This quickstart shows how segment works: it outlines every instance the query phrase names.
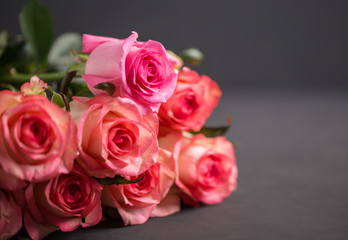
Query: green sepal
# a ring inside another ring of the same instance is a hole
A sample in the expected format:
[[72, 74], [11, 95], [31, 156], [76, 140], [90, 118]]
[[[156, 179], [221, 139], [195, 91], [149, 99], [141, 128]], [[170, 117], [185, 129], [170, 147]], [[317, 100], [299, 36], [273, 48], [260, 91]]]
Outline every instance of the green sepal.
[[76, 76], [82, 76], [85, 72], [85, 62], [83, 62], [76, 64], [72, 65], [71, 64], [67, 70], [68, 72], [73, 71], [77, 71]]
[[108, 178], [110, 177], [104, 178], [93, 178], [96, 180], [101, 184], [104, 185], [112, 185], [117, 184], [115, 185], [126, 184], [132, 184], [140, 182], [144, 177], [145, 174], [141, 174], [138, 178], [130, 180], [128, 180], [123, 177], [119, 175], [115, 175], [115, 177], [113, 178]]
[[200, 131], [194, 132], [196, 131], [189, 132], [194, 135], [201, 134], [205, 135], [207, 137], [212, 137], [223, 136], [229, 129], [231, 125], [225, 125], [227, 126], [211, 127], [202, 127]]
[[59, 93], [55, 92], [51, 86], [47, 86], [47, 90], [51, 92], [52, 95], [50, 99], [51, 101], [52, 102], [59, 106], [59, 107], [67, 109], [67, 107], [63, 98]]

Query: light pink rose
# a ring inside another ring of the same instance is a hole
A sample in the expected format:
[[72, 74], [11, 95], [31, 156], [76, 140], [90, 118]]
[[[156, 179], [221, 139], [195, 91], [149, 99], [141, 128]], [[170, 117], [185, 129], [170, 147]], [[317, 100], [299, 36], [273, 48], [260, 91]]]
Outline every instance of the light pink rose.
[[68, 174], [64, 174], [45, 182], [30, 184], [26, 190], [25, 195], [27, 203], [27, 208], [24, 213], [24, 225], [31, 238], [36, 239], [41, 239], [50, 233], [59, 229], [65, 232], [74, 230], [80, 226], [85, 227], [89, 227], [97, 224], [102, 219], [102, 210], [100, 200], [102, 187], [97, 181], [90, 177], [79, 165], [75, 164], [73, 170]]
[[15, 201], [11, 193], [11, 192], [0, 191], [0, 240], [7, 239], [11, 238], [14, 235], [21, 229], [22, 225], [22, 211], [20, 207]]
[[198, 131], [201, 129], [207, 119], [211, 114], [213, 110], [217, 105], [222, 93], [217, 84], [207, 76], [203, 75], [201, 77], [194, 71], [186, 67], [185, 67], [179, 72], [177, 84], [175, 91], [171, 98], [165, 103], [162, 104], [159, 112], [160, 123], [171, 128], [179, 130], [192, 131], [190, 130]]
[[[170, 156], [170, 152], [160, 149], [159, 153], [158, 162], [145, 172], [143, 179], [139, 182], [134, 184], [114, 185], [105, 186], [102, 193], [102, 203], [109, 207], [116, 208], [122, 218], [125, 225], [141, 224], [147, 221], [147, 220], [151, 215], [157, 205], [164, 199], [174, 182], [175, 176], [175, 171], [174, 160]], [[173, 202], [167, 201], [162, 204], [160, 209], [156, 209], [156, 216], [164, 216], [173, 213]]]
[[76, 126], [69, 113], [51, 102], [45, 97], [37, 95], [32, 95], [24, 96], [20, 93], [14, 93], [10, 91], [1, 91], [0, 94], [0, 166], [0, 179], [8, 179], [0, 182], [0, 188], [11, 190], [24, 187], [27, 182], [35, 182], [47, 180], [62, 173], [68, 173], [72, 168], [74, 159], [77, 154], [76, 133]]
[[73, 117], [78, 125], [78, 146], [80, 154], [77, 159], [81, 166], [91, 175], [99, 178], [110, 177], [117, 175], [130, 176], [135, 176], [139, 175], [145, 171], [157, 161], [158, 149], [158, 142], [157, 138], [158, 126], [158, 120], [156, 114], [152, 113], [147, 115], [141, 113], [138, 105], [130, 99], [117, 97], [112, 97], [105, 94], [101, 94], [92, 99], [80, 98], [74, 98], [71, 104], [71, 113]]
[[223, 137], [207, 138], [204, 135], [200, 134], [193, 137], [184, 137], [180, 153], [177, 160], [177, 172], [176, 185], [183, 191], [184, 195], [183, 200], [187, 203], [194, 205], [198, 204], [200, 202], [207, 204], [215, 204], [219, 203], [236, 189], [237, 185], [237, 177], [238, 173], [234, 151], [232, 144]]
[[83, 35], [83, 52], [91, 53], [86, 64], [84, 77], [90, 90], [95, 94], [99, 94], [105, 91], [99, 89], [93, 88], [97, 85], [105, 82], [113, 84], [116, 88], [114, 95], [134, 99], [141, 107], [142, 112], [148, 111], [148, 106], [157, 113], [161, 103], [166, 101], [173, 93], [176, 83], [177, 75], [167, 55], [166, 51], [161, 43], [150, 40], [146, 42], [142, 42], [136, 41], [138, 34], [134, 32], [126, 39], [119, 39], [87, 35]]

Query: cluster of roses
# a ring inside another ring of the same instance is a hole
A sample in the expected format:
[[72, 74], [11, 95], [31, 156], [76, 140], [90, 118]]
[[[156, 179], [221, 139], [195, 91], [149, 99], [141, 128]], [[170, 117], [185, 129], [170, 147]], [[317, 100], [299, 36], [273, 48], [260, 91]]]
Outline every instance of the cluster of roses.
[[[49, 101], [45, 94], [45, 83], [36, 77], [32, 77], [30, 82], [23, 84], [20, 92], [0, 91], [0, 239], [8, 239], [20, 230], [23, 222], [26, 230], [32, 239], [41, 239], [53, 231], [72, 231], [80, 226], [85, 227], [93, 226], [103, 219], [102, 207], [121, 216], [125, 225], [144, 223], [149, 217], [166, 216], [180, 211], [180, 200], [196, 206], [200, 202], [207, 204], [215, 204], [220, 202], [236, 188], [237, 168], [232, 144], [223, 137], [208, 138], [201, 134], [193, 135], [189, 131], [199, 131], [219, 101], [221, 92], [216, 83], [206, 76], [199, 76], [195, 71], [183, 66], [180, 58], [167, 52], [159, 42], [153, 41], [141, 42], [136, 40], [138, 34], [134, 32], [126, 39], [118, 39], [85, 35], [83, 39], [83, 51], [90, 53], [83, 77], [95, 98], [74, 97], [70, 105], [70, 113]], [[136, 183], [103, 185], [98, 180], [112, 180], [116, 175], [127, 181], [135, 180]], [[97, 85], [106, 84], [114, 90], [108, 94]]]

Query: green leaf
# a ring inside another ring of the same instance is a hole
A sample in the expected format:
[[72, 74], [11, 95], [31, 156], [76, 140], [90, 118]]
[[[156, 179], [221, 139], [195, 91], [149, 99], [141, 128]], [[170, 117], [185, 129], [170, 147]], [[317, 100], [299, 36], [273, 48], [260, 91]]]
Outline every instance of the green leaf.
[[196, 135], [201, 133], [207, 137], [213, 137], [222, 136], [227, 132], [231, 125], [225, 125], [227, 126], [211, 127], [202, 127], [202, 129], [200, 131], [196, 132], [192, 132], [190, 133]]
[[53, 36], [53, 29], [51, 17], [49, 12], [45, 6], [36, 0], [29, 0], [28, 4], [24, 6], [24, 7], [20, 13], [19, 18], [20, 25], [22, 32], [27, 40], [29, 44], [31, 53], [32, 53], [36, 61], [38, 67], [45, 67], [47, 64], [47, 56], [52, 42]]
[[75, 63], [71, 57], [71, 53], [72, 49], [76, 49], [77, 51], [81, 51], [82, 49], [82, 36], [78, 33], [65, 33], [61, 35], [53, 42], [53, 43], [49, 53], [48, 56], [48, 61], [49, 65], [55, 68], [56, 70], [60, 71], [64, 71], [69, 67], [67, 66], [71, 65]]
[[113, 84], [105, 82], [98, 84], [95, 86], [94, 87], [94, 88], [106, 91], [109, 95], [113, 95], [114, 91], [115, 93], [116, 88]]
[[5, 51], [6, 48], [8, 44], [9, 36], [7, 31], [5, 30], [3, 30], [0, 34], [0, 59], [1, 57]]
[[51, 102], [52, 102], [58, 105], [59, 107], [64, 108], [65, 108], [65, 104], [62, 96], [59, 94], [55, 92], [53, 92], [53, 97], [52, 95]]
[[115, 175], [115, 177], [113, 178], [95, 178], [100, 184], [105, 185], [112, 185], [117, 184], [115, 185], [124, 184], [133, 184], [138, 182], [142, 180], [143, 179], [145, 174], [141, 174], [138, 178], [130, 180], [128, 180], [123, 177], [119, 175]]

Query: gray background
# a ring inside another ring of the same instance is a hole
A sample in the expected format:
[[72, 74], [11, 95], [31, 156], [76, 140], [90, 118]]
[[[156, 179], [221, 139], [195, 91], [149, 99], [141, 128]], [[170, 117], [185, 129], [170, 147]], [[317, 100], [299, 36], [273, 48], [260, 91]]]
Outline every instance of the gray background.
[[[198, 69], [201, 74], [207, 74], [219, 83], [224, 93], [219, 105], [208, 123], [212, 125], [224, 124], [227, 114], [233, 117], [233, 125], [226, 137], [237, 142], [236, 147], [239, 171], [239, 189], [221, 204], [213, 206], [204, 206], [198, 209], [186, 208], [180, 213], [168, 217], [151, 219], [141, 226], [121, 227], [121, 222], [114, 222], [70, 233], [55, 232], [48, 239], [273, 239], [348, 239], [348, 75], [348, 1], [281, 1], [277, 0], [269, 1], [250, 0], [238, 1], [152, 1], [56, 1], [50, 0], [44, 2], [52, 12], [56, 35], [69, 31], [124, 38], [133, 30], [138, 32], [141, 40], [153, 39], [162, 42], [166, 48], [179, 52], [183, 49], [194, 46], [200, 48], [207, 58]], [[17, 15], [24, 1], [5, 1], [0, 10], [0, 29], [7, 28], [13, 33], [19, 33]]]
[[[219, 0], [209, 1], [205, 0], [187, 1], [182, 0], [168, 1], [159, 0], [133, 1], [105, 1], [75, 0], [71, 1], [63, 0], [58, 1], [46, 0], [45, 4], [52, 12], [56, 35], [69, 31], [123, 38], [128, 37], [132, 30], [139, 32], [139, 39], [144, 41], [150, 39], [162, 42], [166, 48], [179, 52], [183, 49], [190, 47], [199, 47], [206, 56], [206, 60], [199, 69], [201, 74], [205, 74], [214, 78], [224, 88], [233, 89], [239, 85], [251, 87], [260, 86], [286, 86], [296, 84], [312, 87], [320, 85], [347, 85], [348, 70], [347, 66], [348, 58], [348, 51], [347, 47], [348, 39], [348, 2], [344, 0], [329, 1], [325, 0], [290, 0], [286, 1], [276, 0], [242, 0], [238, 1], [228, 0]], [[21, 7], [27, 1], [2, 1], [0, 12], [0, 29], [7, 28], [13, 33], [18, 33], [19, 29], [17, 17]]]

